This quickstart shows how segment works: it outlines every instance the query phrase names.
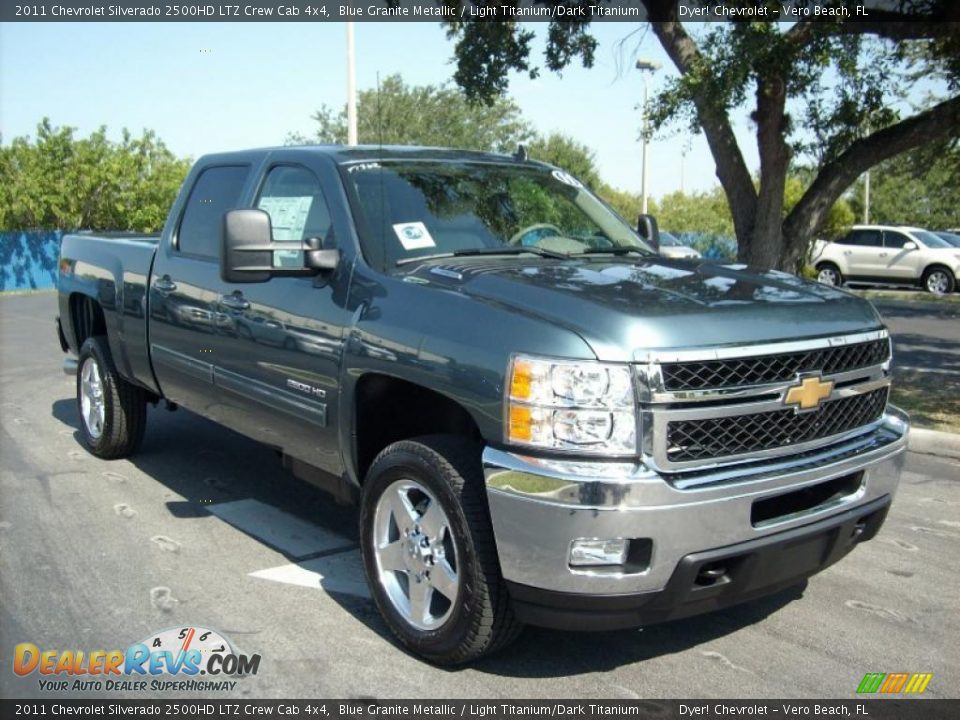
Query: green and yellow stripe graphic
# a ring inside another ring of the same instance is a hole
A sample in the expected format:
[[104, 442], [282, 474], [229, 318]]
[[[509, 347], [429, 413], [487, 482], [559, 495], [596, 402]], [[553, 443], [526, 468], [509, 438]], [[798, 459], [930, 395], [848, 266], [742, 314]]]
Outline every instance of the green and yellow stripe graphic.
[[932, 679], [933, 673], [914, 673], [898, 672], [896, 673], [866, 673], [855, 692], [859, 694], [886, 693], [923, 693]]

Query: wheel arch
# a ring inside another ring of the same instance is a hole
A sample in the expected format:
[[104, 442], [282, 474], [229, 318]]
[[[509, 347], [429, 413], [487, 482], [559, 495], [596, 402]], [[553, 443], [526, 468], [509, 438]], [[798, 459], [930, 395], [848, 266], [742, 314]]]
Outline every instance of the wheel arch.
[[478, 424], [470, 413], [462, 404], [442, 393], [418, 384], [389, 375], [371, 372], [365, 374], [357, 380], [354, 390], [352, 432], [352, 463], [357, 483], [361, 485], [372, 462], [381, 451], [392, 443], [426, 435], [455, 435], [481, 441], [482, 437]]

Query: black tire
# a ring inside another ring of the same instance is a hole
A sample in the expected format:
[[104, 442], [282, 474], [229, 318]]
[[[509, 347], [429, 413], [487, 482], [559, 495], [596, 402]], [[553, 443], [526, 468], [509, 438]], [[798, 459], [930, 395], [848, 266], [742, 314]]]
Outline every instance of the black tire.
[[[143, 439], [146, 423], [146, 395], [144, 391], [121, 378], [117, 372], [105, 336], [95, 336], [87, 339], [81, 348], [78, 364], [76, 388], [77, 392], [77, 407], [80, 418], [80, 428], [84, 443], [91, 453], [103, 459], [115, 459], [129, 456], [137, 451]], [[92, 424], [85, 416], [83, 406], [84, 366], [91, 361], [96, 364], [90, 367], [98, 375], [103, 405], [103, 421], [98, 435], [96, 423]]]
[[[508, 592], [501, 575], [486, 498], [480, 460], [481, 448], [476, 442], [453, 436], [427, 436], [391, 444], [373, 462], [364, 484], [360, 517], [361, 550], [368, 583], [379, 610], [390, 629], [407, 649], [433, 663], [448, 666], [464, 664], [502, 649], [518, 636], [523, 626], [514, 618]], [[429, 490], [438, 500], [449, 521], [451, 535], [457, 547], [457, 571], [461, 578], [456, 602], [451, 603], [450, 616], [435, 630], [421, 630], [413, 625], [397, 610], [380, 580], [376, 556], [374, 523], [378, 502], [390, 486], [398, 480], [413, 480]]]
[[[841, 287], [844, 281], [842, 274], [839, 269], [835, 264], [828, 262], [820, 263], [816, 268], [818, 274], [817, 281], [828, 286]], [[832, 281], [827, 280], [832, 277]]]
[[932, 294], [943, 295], [948, 295], [955, 291], [956, 285], [956, 280], [950, 269], [945, 266], [931, 266], [925, 270], [921, 282], [923, 288]]

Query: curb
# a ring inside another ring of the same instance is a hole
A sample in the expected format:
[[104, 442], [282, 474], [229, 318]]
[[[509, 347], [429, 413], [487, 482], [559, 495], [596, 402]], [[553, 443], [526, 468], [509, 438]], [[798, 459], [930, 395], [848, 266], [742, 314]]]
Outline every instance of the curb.
[[919, 428], [911, 428], [908, 443], [908, 451], [960, 460], [960, 435], [956, 434]]

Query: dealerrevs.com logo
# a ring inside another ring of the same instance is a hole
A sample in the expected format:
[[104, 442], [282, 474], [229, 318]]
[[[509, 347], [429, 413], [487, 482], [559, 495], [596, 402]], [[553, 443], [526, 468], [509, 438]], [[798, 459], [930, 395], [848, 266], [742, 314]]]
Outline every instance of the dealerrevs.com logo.
[[199, 627], [177, 627], [158, 632], [124, 650], [42, 650], [34, 643], [22, 643], [15, 646], [13, 671], [22, 678], [36, 673], [40, 690], [53, 692], [100, 691], [124, 692], [139, 691], [232, 691], [240, 678], [257, 674], [261, 658], [259, 654], [247, 655], [238, 653], [227, 638], [216, 631]]

